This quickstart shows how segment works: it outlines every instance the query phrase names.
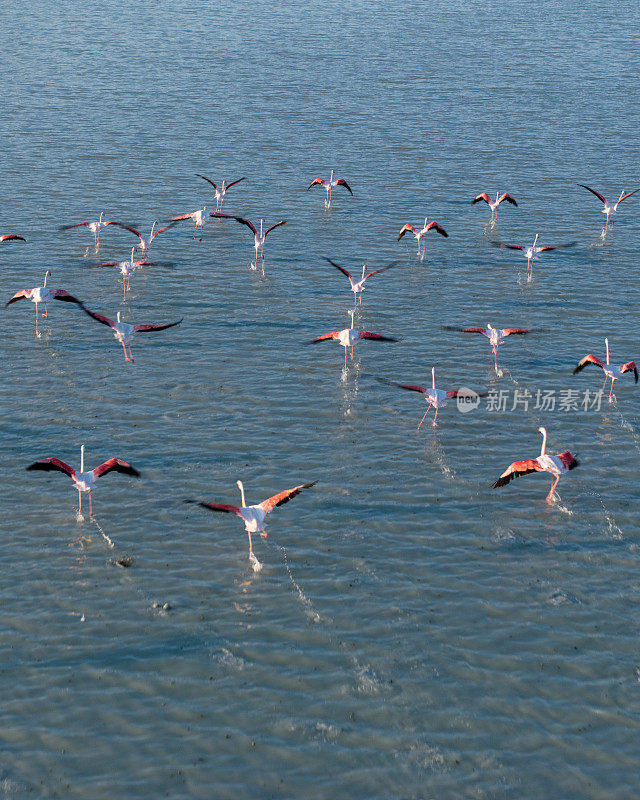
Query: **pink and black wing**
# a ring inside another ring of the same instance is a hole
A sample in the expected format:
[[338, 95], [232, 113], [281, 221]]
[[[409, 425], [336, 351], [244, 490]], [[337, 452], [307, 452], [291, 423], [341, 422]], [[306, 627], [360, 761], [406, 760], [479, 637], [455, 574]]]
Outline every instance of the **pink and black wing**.
[[398, 236], [398, 241], [408, 232], [415, 233], [416, 228], [412, 225], [407, 223], [401, 229]]
[[517, 207], [517, 203], [515, 200], [509, 193], [505, 192], [498, 199], [498, 204], [503, 203], [501, 202], [505, 201]]
[[131, 226], [120, 222], [115, 221], [107, 224], [113, 224], [129, 231], [135, 235], [142, 240], [142, 236], [140, 232]]
[[316, 481], [309, 483], [300, 485], [291, 489], [285, 490], [267, 499], [258, 505], [268, 514], [275, 508], [286, 503], [305, 489], [310, 488], [318, 482]]
[[76, 472], [72, 467], [59, 459], [55, 458], [45, 458], [35, 462], [26, 468], [28, 470], [57, 471], [62, 472], [72, 477], [75, 477]]
[[427, 230], [433, 230], [441, 235], [446, 238], [448, 238], [448, 234], [445, 229], [436, 222], [432, 221], [427, 224]]
[[502, 329], [502, 335], [506, 336], [511, 335], [523, 335], [531, 332], [531, 329], [519, 328], [508, 328], [506, 329]]
[[5, 304], [5, 308], [6, 307], [22, 299], [30, 299], [32, 295], [33, 289], [24, 289], [24, 290], [20, 290], [14, 294], [12, 298]]
[[83, 311], [88, 315], [94, 319], [102, 324], [106, 325], [113, 328], [115, 324], [114, 321], [98, 313], [91, 310], [84, 305], [82, 305]]
[[602, 203], [606, 205], [607, 202], [603, 195], [598, 192], [595, 190], [587, 186], [582, 184], [578, 184], [581, 188], [585, 188], [586, 189], [598, 198]]
[[347, 277], [351, 280], [353, 280], [353, 277], [351, 273], [347, 270], [331, 260], [331, 259], [325, 257], [325, 261], [326, 260], [333, 266], [340, 271]]
[[81, 222], [62, 226], [58, 229], [61, 231], [69, 230], [77, 227], [86, 226], [90, 225], [91, 223], [87, 221], [83, 221], [85, 222]]
[[346, 180], [342, 179], [338, 179], [337, 181], [336, 179], [336, 185], [338, 185], [342, 186], [347, 189], [353, 197], [353, 193], [350, 187], [346, 181]]
[[241, 513], [240, 508], [234, 505], [218, 503], [208, 503], [201, 501], [187, 500], [184, 502], [197, 504], [212, 511], [227, 513], [233, 513], [240, 517], [242, 516]]
[[218, 188], [217, 185], [209, 178], [203, 175], [197, 174], [196, 175], [196, 176], [201, 178], [208, 182], [217, 192]]
[[461, 332], [468, 332], [486, 334], [486, 329], [481, 327], [465, 327], [461, 328], [453, 327], [448, 327], [447, 325], [446, 329]]
[[[151, 237], [151, 241], [158, 235], [170, 229], [176, 225], [178, 221], [174, 221], [160, 228], [155, 229]], [[129, 229], [132, 230], [134, 229]]]
[[19, 240], [26, 241], [25, 238], [19, 235], [13, 234], [3, 234], [5, 235], [0, 235], [0, 242], [14, 240]]
[[324, 186], [325, 184], [325, 180], [321, 178], [317, 178], [312, 181], [312, 183], [307, 187], [307, 191], [315, 185], [320, 185]]
[[475, 197], [471, 202], [471, 204], [475, 204], [478, 202], [483, 201], [487, 203], [487, 204], [491, 204], [491, 202], [490, 198], [486, 192], [483, 192]]
[[499, 242], [495, 242], [491, 241], [490, 243], [495, 247], [503, 249], [509, 249], [522, 251], [526, 251], [527, 247], [522, 245], [512, 245]]
[[233, 186], [246, 179], [246, 176], [231, 182], [226, 185], [226, 190], [227, 190]]
[[257, 235], [257, 230], [253, 223], [249, 220], [238, 216], [233, 216], [233, 219], [246, 226], [250, 228], [254, 235]]
[[179, 325], [183, 321], [183, 317], [181, 319], [175, 322], [164, 324], [137, 324], [133, 326], [135, 332], [149, 332], [158, 331], [170, 328]]
[[579, 362], [575, 369], [573, 371], [573, 375], [581, 372], [587, 365], [592, 364], [604, 369], [606, 363], [591, 354], [589, 354], [582, 358]]
[[341, 332], [337, 331], [335, 332], [327, 333], [319, 336], [311, 340], [310, 344], [331, 339], [336, 340], [339, 338]]
[[492, 487], [497, 488], [506, 485], [515, 478], [541, 470], [539, 465], [537, 459], [533, 459], [514, 462], [502, 473]]
[[565, 470], [569, 471], [579, 466], [579, 462], [576, 457], [568, 451], [565, 451], [555, 456], [561, 461], [561, 462]]
[[635, 362], [631, 361], [624, 364], [620, 367], [621, 372], [624, 373], [629, 371], [633, 371], [635, 379], [635, 383], [638, 383], [638, 369]]
[[116, 458], [111, 458], [101, 464], [93, 470], [93, 474], [96, 479], [110, 472], [115, 471], [120, 473], [139, 477], [140, 473], [126, 461]]
[[616, 204], [616, 207], [623, 201], [628, 198], [632, 196], [639, 191], [640, 191], [640, 189], [639, 189], [634, 190], [634, 191], [622, 194], [622, 195], [619, 199]]
[[274, 229], [283, 225], [286, 224], [286, 220], [282, 220], [272, 225], [268, 228], [266, 230], [264, 234], [265, 237]]
[[380, 341], [393, 342], [397, 342], [398, 339], [366, 331], [358, 331], [358, 339], [366, 339]]
[[184, 214], [174, 216], [169, 219], [169, 222], [175, 222], [188, 219], [193, 219], [194, 215], [194, 213], [193, 212], [189, 212]]
[[397, 262], [394, 263], [378, 269], [369, 272], [365, 274], [364, 279], [365, 280], [374, 275], [382, 273], [395, 266]]
[[390, 386], [401, 388], [405, 390], [416, 392], [424, 394], [428, 394], [429, 390], [425, 387], [417, 385], [404, 384], [396, 382], [383, 379], [377, 379]]
[[50, 292], [52, 298], [55, 300], [74, 303], [83, 306], [83, 303], [68, 292], [63, 289], [55, 289]]

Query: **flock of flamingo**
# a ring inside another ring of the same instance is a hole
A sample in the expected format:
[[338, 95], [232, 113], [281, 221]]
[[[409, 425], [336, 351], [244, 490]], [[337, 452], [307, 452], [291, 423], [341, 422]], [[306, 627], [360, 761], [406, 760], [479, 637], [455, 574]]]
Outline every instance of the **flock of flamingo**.
[[[157, 236], [171, 229], [181, 221], [190, 220], [195, 224], [193, 239], [199, 234], [202, 242], [204, 225], [210, 218], [233, 220], [249, 228], [253, 235], [255, 256], [250, 268], [257, 269], [260, 262], [264, 275], [264, 247], [267, 234], [286, 223], [284, 219], [265, 228], [263, 218], [258, 226], [246, 218], [223, 213], [222, 209], [228, 189], [244, 181], [244, 177], [218, 185], [205, 175], [198, 175], [215, 189], [216, 211], [209, 211], [206, 205], [194, 211], [173, 216], [161, 227], [159, 221], [154, 221], [148, 237], [132, 226], [116, 220], [106, 220], [102, 212], [98, 220], [78, 222], [63, 226], [62, 230], [85, 227], [93, 234], [95, 253], [99, 252], [101, 230], [109, 226], [117, 226], [134, 234], [139, 241], [132, 247], [130, 260], [101, 262], [98, 266], [118, 268], [122, 276], [125, 300], [135, 268], [153, 265], [147, 258], [151, 246]], [[133, 363], [131, 342], [135, 334], [160, 331], [179, 325], [183, 320], [157, 324], [134, 324], [122, 321], [118, 310], [115, 320], [94, 311], [64, 289], [47, 287], [47, 279], [53, 276], [47, 269], [42, 286], [19, 290], [7, 301], [7, 307], [21, 300], [30, 300], [35, 306], [35, 329], [38, 337], [39, 305], [44, 307], [43, 319], [48, 316], [47, 302], [55, 300], [76, 304], [92, 319], [111, 328], [115, 338], [122, 346], [125, 360]], [[302, 491], [315, 485], [316, 481], [299, 485], [281, 492], [255, 505], [246, 505], [243, 483], [238, 479], [237, 484], [241, 494], [241, 506], [186, 500], [216, 512], [232, 513], [243, 520], [249, 540], [249, 558], [254, 570], [262, 568], [253, 551], [251, 533], [267, 537], [265, 518], [273, 509], [286, 503]], [[81, 445], [79, 471], [55, 457], [44, 458], [28, 466], [28, 470], [59, 471], [70, 477], [78, 493], [80, 518], [82, 511], [82, 493], [88, 493], [89, 513], [93, 518], [92, 491], [98, 478], [113, 471], [137, 477], [141, 474], [130, 464], [118, 458], [111, 458], [92, 470], [84, 470], [84, 445]], [[344, 369], [346, 373], [349, 353], [362, 340], [393, 342], [393, 337], [354, 328], [354, 318], [368, 279], [390, 269], [394, 264], [370, 271], [364, 265], [358, 278], [330, 259], [325, 259], [349, 280], [355, 306], [349, 312], [351, 322], [350, 327], [316, 336], [311, 343], [333, 340], [344, 348]], [[554, 478], [546, 500], [551, 503], [560, 477], [579, 465], [576, 456], [567, 451], [552, 456], [546, 453], [547, 431], [541, 426], [542, 442], [540, 455], [535, 458], [512, 462], [493, 484], [494, 488], [504, 486], [514, 478], [534, 472], [548, 472]], [[601, 394], [611, 378], [609, 399], [612, 399], [613, 382], [630, 371], [638, 384], [638, 368], [633, 360], [616, 366], [610, 362], [609, 341], [605, 338], [606, 361], [588, 353], [574, 368], [575, 375], [591, 364], [603, 370], [605, 378]], [[437, 424], [438, 410], [450, 400], [458, 397], [458, 391], [436, 388], [434, 366], [430, 387], [380, 380], [387, 385], [422, 394], [428, 406], [418, 426], [420, 429], [431, 407], [435, 409], [433, 425]], [[527, 328], [494, 328], [489, 324], [485, 327], [448, 328], [465, 333], [479, 333], [486, 337], [491, 347], [496, 373], [498, 349], [507, 336], [531, 333]], [[445, 238], [449, 235], [437, 221], [426, 218], [421, 229], [407, 223], [399, 230], [398, 241], [410, 232], [418, 242], [418, 258], [425, 259], [427, 232], [432, 231]], [[537, 233], [531, 246], [491, 242], [496, 246], [521, 251], [527, 259], [527, 269], [530, 277], [535, 258], [542, 252], [571, 246], [573, 243], [539, 246]], [[472, 199], [472, 205], [484, 201], [491, 210], [491, 229], [496, 225], [499, 207], [504, 201], [517, 208], [517, 201], [507, 192], [497, 192], [494, 201], [486, 191]], [[640, 191], [622, 192], [613, 207], [598, 191], [579, 183], [603, 203], [602, 211], [606, 216], [602, 237], [614, 223], [612, 217], [622, 202]], [[325, 207], [330, 208], [334, 188], [342, 187], [353, 196], [353, 191], [344, 179], [335, 177], [332, 169], [329, 179], [315, 178], [308, 187], [321, 186], [326, 190]], [[2, 234], [0, 242], [27, 241], [19, 234]], [[140, 259], [135, 258], [136, 249], [140, 250]]]

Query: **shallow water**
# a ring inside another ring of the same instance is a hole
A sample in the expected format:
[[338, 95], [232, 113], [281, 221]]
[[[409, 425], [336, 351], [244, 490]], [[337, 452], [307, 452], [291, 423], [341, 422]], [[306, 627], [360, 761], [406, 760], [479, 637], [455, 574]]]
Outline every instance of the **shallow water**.
[[[602, 356], [608, 335], [614, 363], [640, 358], [636, 331], [638, 199], [626, 200], [604, 240], [599, 202], [575, 183], [587, 183], [608, 196], [640, 185], [635, 4], [505, 7], [498, 3], [298, 6], [261, 2], [253, 5], [113, 4], [108, 12], [44, 2], [23, 19], [0, 56], [3, 76], [0, 233], [19, 232], [29, 241], [0, 244], [3, 296], [40, 283], [43, 273], [101, 313], [139, 322], [184, 320], [179, 327], [133, 340], [134, 364], [127, 364], [111, 333], [70, 304], [52, 303], [36, 340], [33, 305], [15, 304], [3, 312], [0, 466], [4, 536], [0, 538], [3, 716], [0, 797], [351, 798], [627, 798], [637, 791], [639, 717], [637, 468], [640, 451], [638, 389], [629, 375], [615, 384], [616, 402], [590, 412], [534, 409], [536, 391], [599, 390], [600, 371], [570, 372], [587, 351]], [[288, 224], [268, 236], [264, 275], [248, 268], [254, 251], [246, 227], [212, 220], [199, 243], [187, 222], [156, 238], [149, 255], [161, 265], [137, 271], [124, 304], [119, 273], [96, 263], [129, 258], [133, 236], [109, 226], [96, 255], [88, 230], [58, 231], [59, 225], [105, 215], [148, 229], [153, 220], [215, 204], [209, 186], [194, 174], [245, 181], [229, 191], [224, 211]], [[183, 504], [187, 498], [236, 503], [240, 477], [251, 503], [301, 482], [319, 482], [270, 517], [270, 537], [255, 544], [262, 571], [251, 570], [241, 521]], [[115, 474], [102, 479], [94, 494], [96, 521], [76, 519], [77, 494], [62, 475], [24, 472], [30, 462], [53, 454], [76, 466], [82, 442], [90, 468], [116, 454], [141, 470], [140, 481]], [[399, 262], [367, 285], [357, 325], [401, 340], [396, 343], [361, 342], [344, 376], [342, 348], [332, 342], [306, 346], [314, 336], [348, 326], [349, 284], [323, 257], [353, 270]], [[438, 386], [507, 393], [508, 411], [459, 413], [452, 402], [416, 432], [425, 401], [374, 380], [427, 383], [435, 364]], [[581, 467], [561, 479], [557, 503], [546, 505], [549, 476], [529, 476], [495, 492], [489, 487], [512, 460], [538, 455], [540, 424], [548, 427], [550, 451], [577, 451]], [[443, 330], [444, 325], [532, 327], [527, 337], [509, 337], [500, 349], [498, 377], [485, 339]], [[529, 281], [521, 254], [489, 247], [489, 240], [529, 244], [538, 231], [543, 245], [577, 241], [574, 248], [540, 255]], [[401, 226], [430, 216], [446, 228], [450, 238], [428, 237], [425, 261], [416, 260], [414, 240], [396, 241]], [[520, 207], [500, 207], [497, 228], [488, 230], [489, 209], [468, 203], [480, 191], [510, 190]], [[348, 180], [355, 196], [337, 189], [330, 210], [312, 179], [333, 169]], [[533, 393], [528, 406], [512, 409], [515, 389]], [[0, 9], [3, 28], [15, 30], [14, 16]], [[127, 553], [134, 559], [130, 569], [112, 563]]]

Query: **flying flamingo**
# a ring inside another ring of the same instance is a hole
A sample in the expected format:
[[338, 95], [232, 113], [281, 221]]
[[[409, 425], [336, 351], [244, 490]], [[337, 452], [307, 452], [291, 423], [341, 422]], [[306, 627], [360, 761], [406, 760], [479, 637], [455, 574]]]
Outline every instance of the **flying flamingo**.
[[138, 237], [140, 241], [135, 247], [142, 250], [141, 256], [145, 258], [152, 242], [156, 236], [166, 231], [175, 226], [177, 222], [172, 222], [160, 228], [156, 229], [156, 227], [159, 223], [156, 219], [153, 224], [150, 233], [148, 237], [143, 236], [139, 231], [131, 226], [118, 222], [112, 223], [129, 231]]
[[363, 265], [362, 270], [362, 275], [360, 280], [356, 281], [351, 273], [331, 260], [327, 258], [325, 259], [333, 266], [339, 270], [349, 279], [351, 286], [351, 290], [354, 294], [354, 309], [356, 308], [357, 300], [359, 294], [361, 304], [362, 298], [362, 294], [366, 280], [374, 275], [384, 272], [395, 265], [392, 264], [382, 268], [366, 273], [366, 265]]
[[130, 288], [130, 277], [136, 267], [145, 266], [151, 266], [154, 264], [145, 260], [134, 261], [134, 257], [135, 247], [131, 250], [131, 260], [118, 262], [113, 261], [107, 262], [102, 262], [96, 266], [101, 267], [114, 266], [119, 269], [123, 277], [123, 299], [126, 299], [126, 293]]
[[554, 476], [554, 481], [546, 499], [549, 504], [561, 475], [577, 467], [579, 463], [574, 455], [567, 451], [554, 456], [546, 454], [547, 431], [543, 426], [538, 428], [543, 437], [541, 452], [538, 458], [514, 462], [504, 471], [493, 485], [493, 489], [503, 486], [516, 477], [534, 472], [548, 472]]
[[94, 244], [96, 252], [98, 252], [100, 239], [100, 233], [102, 229], [110, 225], [119, 224], [114, 221], [108, 220], [103, 220], [104, 212], [101, 212], [98, 221], [88, 221], [62, 226], [59, 230], [69, 230], [73, 228], [84, 226], [88, 227], [94, 236]]
[[395, 342], [397, 339], [365, 331], [360, 331], [354, 330], [354, 319], [355, 309], [350, 309], [351, 321], [351, 327], [343, 330], [324, 334], [312, 340], [311, 344], [330, 339], [338, 341], [344, 348], [345, 354], [344, 370], [347, 366], [347, 348], [351, 347], [351, 357], [353, 360], [353, 347], [362, 339], [366, 339], [389, 342]]
[[578, 184], [581, 188], [585, 188], [597, 197], [603, 204], [602, 213], [606, 214], [606, 220], [603, 234], [605, 234], [609, 225], [613, 226], [614, 222], [610, 219], [612, 215], [616, 213], [619, 204], [624, 200], [630, 197], [639, 191], [640, 191], [640, 188], [628, 193], [623, 190], [614, 206], [611, 207], [603, 195], [591, 188], [582, 184]]
[[488, 193], [484, 192], [475, 197], [471, 202], [473, 204], [483, 201], [487, 203], [491, 210], [491, 227], [493, 228], [497, 220], [497, 214], [499, 205], [504, 201], [505, 201], [517, 207], [517, 203], [511, 195], [506, 192], [504, 192], [501, 196], [499, 192], [496, 193], [496, 200], [492, 201]]
[[[125, 358], [126, 361], [134, 362], [131, 350], [130, 343], [135, 333], [160, 331], [172, 327], [179, 325], [183, 320], [183, 318], [175, 322], [164, 324], [132, 324], [121, 322], [120, 317], [121, 312], [117, 311], [117, 317], [116, 321], [110, 319], [104, 316], [92, 311], [83, 305], [83, 309], [86, 313], [97, 321], [112, 328], [116, 340], [122, 344]], [[127, 355], [127, 345], [130, 350]]]
[[196, 211], [175, 216], [169, 219], [170, 222], [175, 222], [183, 220], [190, 219], [195, 222], [195, 227], [192, 239], [195, 239], [198, 228], [200, 228], [200, 237], [199, 241], [202, 241], [203, 229], [204, 221], [208, 218], [207, 209], [207, 205]]
[[533, 244], [529, 247], [521, 245], [512, 245], [496, 242], [491, 242], [494, 246], [505, 249], [521, 250], [528, 261], [527, 270], [531, 277], [533, 262], [540, 252], [558, 249], [565, 249], [573, 246], [576, 242], [571, 242], [563, 245], [549, 246], [536, 246], [540, 234], [536, 234]]
[[307, 191], [315, 185], [320, 185], [324, 187], [326, 191], [325, 207], [329, 208], [331, 204], [331, 199], [332, 189], [339, 185], [344, 186], [353, 197], [353, 193], [350, 187], [344, 179], [333, 179], [334, 171], [332, 169], [330, 178], [327, 180], [320, 178], [314, 179], [311, 184], [307, 187]]
[[487, 337], [492, 348], [492, 352], [494, 357], [494, 363], [495, 371], [498, 372], [497, 363], [497, 356], [498, 348], [503, 342], [506, 337], [513, 334], [523, 335], [532, 331], [530, 329], [520, 328], [495, 329], [488, 323], [486, 328], [476, 327], [468, 327], [460, 328], [447, 326], [447, 330], [470, 333], [480, 333]]
[[605, 380], [601, 392], [603, 394], [608, 378], [611, 378], [611, 384], [609, 398], [611, 400], [614, 380], [618, 379], [626, 372], [634, 371], [635, 383], [638, 383], [638, 369], [634, 361], [630, 361], [618, 366], [610, 364], [608, 338], [605, 338], [606, 352], [606, 362], [590, 354], [581, 359], [572, 374], [576, 374], [583, 370], [587, 365], [591, 363], [601, 368], [605, 374]]
[[133, 467], [125, 461], [115, 458], [109, 459], [92, 470], [84, 472], [84, 454], [85, 446], [84, 443], [81, 447], [81, 459], [80, 470], [78, 471], [59, 459], [52, 457], [39, 460], [30, 465], [26, 470], [60, 471], [71, 477], [78, 492], [79, 502], [79, 514], [81, 514], [81, 498], [83, 492], [88, 492], [90, 512], [90, 517], [93, 517], [91, 492], [97, 479], [109, 472], [114, 471], [133, 476], [139, 477], [140, 473]]
[[271, 231], [280, 226], [286, 224], [286, 220], [282, 220], [272, 225], [263, 232], [263, 224], [264, 220], [260, 218], [260, 230], [259, 234], [256, 227], [252, 222], [247, 219], [237, 216], [220, 214], [211, 215], [221, 218], [234, 219], [238, 222], [248, 227], [252, 232], [254, 236], [255, 262], [251, 263], [251, 269], [257, 269], [258, 257], [258, 251], [260, 251], [260, 255], [262, 259], [262, 272], [264, 276], [264, 257], [263, 250], [266, 237]]
[[405, 224], [400, 231], [398, 238], [398, 242], [408, 232], [412, 233], [418, 242], [418, 257], [423, 258], [426, 252], [426, 241], [422, 242], [423, 238], [429, 230], [433, 230], [448, 239], [448, 233], [435, 221], [428, 222], [428, 217], [425, 217], [424, 226], [419, 230], [410, 224]]
[[8, 241], [13, 240], [18, 240], [27, 241], [22, 236], [14, 234], [2, 234], [4, 235], [0, 235], [0, 242]]
[[38, 336], [38, 304], [43, 302], [45, 310], [41, 317], [47, 318], [48, 314], [46, 304], [48, 300], [56, 300], [75, 303], [82, 306], [82, 302], [63, 289], [55, 289], [47, 288], [47, 278], [52, 276], [51, 271], [47, 270], [45, 274], [43, 286], [16, 292], [12, 298], [7, 302], [5, 307], [10, 305], [22, 299], [30, 299], [35, 305], [36, 336]]
[[417, 428], [419, 430], [427, 415], [432, 406], [436, 409], [433, 423], [434, 428], [437, 424], [437, 417], [439, 408], [445, 406], [449, 400], [458, 397], [458, 390], [445, 390], [436, 388], [435, 381], [435, 367], [432, 367], [432, 388], [415, 385], [405, 384], [379, 379], [386, 384], [407, 390], [422, 393], [425, 397], [428, 404], [427, 408]]
[[211, 179], [203, 175], [197, 174], [196, 175], [211, 184], [215, 190], [216, 206], [216, 211], [221, 211], [226, 193], [232, 186], [246, 179], [243, 177], [227, 184], [224, 179], [219, 188]]
[[220, 512], [234, 513], [244, 521], [245, 527], [249, 540], [249, 558], [255, 571], [259, 570], [261, 566], [253, 552], [251, 534], [258, 532], [263, 539], [267, 538], [265, 518], [273, 509], [286, 503], [302, 491], [315, 485], [317, 481], [297, 486], [283, 491], [256, 505], [247, 505], [242, 481], [238, 480], [237, 484], [241, 493], [241, 506], [217, 503], [208, 503], [188, 500], [187, 502], [194, 503], [213, 511]]

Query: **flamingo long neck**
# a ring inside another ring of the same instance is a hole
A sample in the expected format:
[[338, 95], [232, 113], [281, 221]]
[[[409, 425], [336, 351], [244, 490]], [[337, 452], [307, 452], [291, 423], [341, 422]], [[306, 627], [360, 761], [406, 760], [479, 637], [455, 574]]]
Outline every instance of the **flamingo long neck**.
[[246, 509], [246, 505], [244, 487], [242, 481], [238, 480], [237, 483], [239, 490], [240, 488], [242, 507]]
[[85, 444], [81, 445], [81, 458], [80, 471], [84, 473], [84, 456]]
[[153, 223], [150, 235], [150, 238], [153, 238], [154, 229], [155, 229], [157, 222], [158, 221], [154, 221], [154, 223]]
[[120, 321], [120, 318], [121, 312], [119, 311], [118, 310], [116, 320], [119, 324]]
[[353, 330], [354, 326], [354, 320], [355, 310], [350, 308], [349, 313], [351, 317], [351, 324], [350, 329]]
[[131, 263], [133, 267], [134, 262], [134, 258], [135, 246], [132, 248], [131, 255]]
[[609, 347], [608, 338], [605, 338], [606, 352], [606, 360], [607, 366], [610, 362], [609, 351]]
[[333, 180], [334, 170], [332, 168], [330, 178], [330, 184]]
[[544, 457], [546, 450], [547, 437], [547, 433], [545, 428], [541, 428], [540, 431], [542, 434], [543, 438], [540, 455]]
[[534, 249], [535, 247], [539, 237], [539, 234], [536, 234], [533, 245]]
[[363, 264], [362, 271], [361, 281], [363, 278], [364, 280], [366, 268], [366, 264]]
[[51, 273], [47, 270], [45, 273], [43, 288], [46, 288], [47, 283], [47, 279], [50, 274]]
[[260, 236], [262, 239], [263, 233], [263, 220], [261, 217], [260, 224]]
[[104, 215], [104, 212], [101, 212], [100, 215], [99, 219], [99, 223], [101, 223]]
[[435, 367], [432, 367], [432, 388], [434, 392], [435, 390]]

